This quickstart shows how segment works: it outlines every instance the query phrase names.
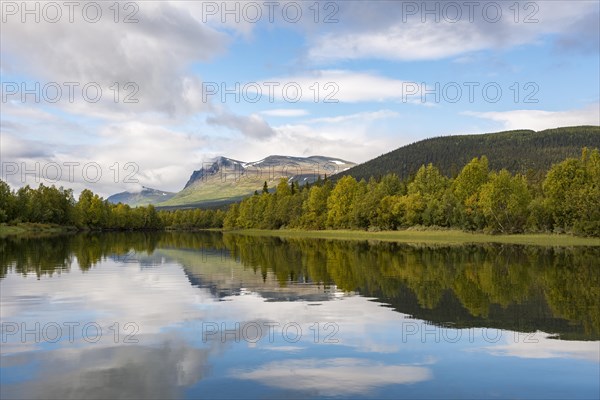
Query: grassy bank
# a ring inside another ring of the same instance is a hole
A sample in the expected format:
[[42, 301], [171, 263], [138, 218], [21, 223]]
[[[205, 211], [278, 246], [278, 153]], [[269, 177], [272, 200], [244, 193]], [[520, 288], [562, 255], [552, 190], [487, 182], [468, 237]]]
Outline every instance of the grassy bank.
[[[600, 238], [588, 238], [562, 234], [529, 234], [495, 235], [480, 233], [473, 233], [457, 230], [440, 230], [430, 229], [420, 230], [412, 229], [396, 231], [368, 232], [364, 231], [342, 230], [309, 231], [299, 230], [268, 230], [246, 229], [244, 230], [232, 230], [223, 232], [247, 235], [295, 238], [315, 238], [341, 240], [373, 240], [410, 243], [424, 243], [450, 245], [457, 245], [475, 243], [496, 243], [547, 246], [600, 246]], [[78, 230], [74, 227], [68, 227], [51, 224], [22, 223], [17, 225], [0, 224], [0, 237], [12, 235], [29, 234], [56, 234], [74, 232]], [[223, 231], [219, 229], [193, 230], [167, 229], [172, 232], [217, 231]]]
[[77, 229], [74, 227], [64, 226], [53, 224], [27, 223], [21, 223], [16, 225], [12, 225], [0, 224], [0, 237], [12, 235], [29, 234], [53, 234], [73, 232]]
[[284, 230], [236, 230], [227, 232], [247, 235], [262, 236], [271, 236], [291, 238], [317, 238], [343, 240], [373, 240], [397, 242], [412, 243], [453, 244], [459, 245], [473, 243], [496, 243], [530, 245], [547, 246], [600, 246], [600, 238], [586, 238], [560, 234], [530, 234], [496, 235], [477, 233], [472, 233], [456, 230], [410, 230], [375, 232], [341, 230], [319, 231]]

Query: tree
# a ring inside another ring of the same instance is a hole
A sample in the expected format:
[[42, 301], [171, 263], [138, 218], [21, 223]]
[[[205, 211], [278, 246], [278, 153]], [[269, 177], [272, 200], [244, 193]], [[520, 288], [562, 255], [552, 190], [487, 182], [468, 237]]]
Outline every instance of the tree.
[[481, 187], [489, 180], [488, 160], [484, 155], [481, 158], [474, 158], [463, 168], [452, 184], [452, 191], [458, 203], [453, 216], [455, 223], [466, 229], [473, 229], [482, 228], [485, 219], [479, 207], [479, 195]]
[[262, 193], [266, 194], [269, 193], [268, 186], [266, 181], [265, 180], [263, 185], [262, 192]]
[[436, 199], [440, 199], [449, 184], [449, 180], [440, 173], [439, 169], [431, 164], [420, 168], [415, 176], [414, 180], [408, 186], [408, 194], [420, 194], [425, 200]]
[[15, 206], [16, 200], [15, 196], [10, 188], [8, 184], [1, 180], [0, 181], [0, 223], [12, 221], [15, 217]]
[[490, 181], [481, 187], [479, 198], [479, 203], [487, 220], [489, 228], [505, 233], [522, 232], [528, 217], [527, 213], [529, 204], [531, 201], [531, 195], [528, 190], [527, 183], [523, 175], [512, 176], [507, 170], [503, 170], [498, 173], [492, 173], [490, 177]]
[[489, 171], [488, 166], [488, 159], [483, 155], [481, 158], [474, 158], [464, 167], [453, 182], [452, 187], [454, 193], [459, 201], [465, 204], [471, 197], [476, 195], [483, 184], [484, 185], [488, 180]]
[[223, 224], [223, 228], [228, 229], [233, 229], [238, 227], [237, 220], [239, 216], [239, 204], [235, 203], [230, 206], [224, 218]]
[[309, 190], [307, 198], [302, 205], [303, 213], [301, 224], [305, 229], [314, 229], [318, 230], [325, 229], [327, 216], [327, 202], [330, 191], [330, 185], [325, 185], [321, 186], [313, 185]]
[[542, 187], [556, 228], [560, 230], [574, 230], [579, 233], [600, 235], [600, 176], [600, 154], [598, 149], [591, 150], [584, 148], [580, 159], [570, 158], [552, 167], [544, 180]]
[[327, 225], [335, 229], [350, 229], [352, 222], [351, 213], [354, 200], [358, 187], [357, 181], [352, 176], [343, 176], [337, 183], [329, 196], [327, 204], [328, 212], [327, 221]]

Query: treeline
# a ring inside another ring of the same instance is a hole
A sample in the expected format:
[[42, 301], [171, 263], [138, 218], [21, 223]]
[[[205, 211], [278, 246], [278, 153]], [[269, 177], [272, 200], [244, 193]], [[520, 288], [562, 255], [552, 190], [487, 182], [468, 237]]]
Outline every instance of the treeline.
[[222, 227], [226, 212], [222, 210], [204, 210], [200, 209], [169, 211], [157, 211], [154, 206], [150, 205], [143, 207], [131, 207], [125, 204], [113, 204], [87, 189], [82, 192], [76, 202], [71, 189], [58, 188], [42, 184], [36, 189], [26, 186], [12, 192], [7, 184], [0, 180], [0, 223], [16, 224], [21, 223], [30, 223], [53, 224], [75, 227], [79, 229], [106, 230], [155, 230], [167, 228], [182, 229], [197, 229], [217, 227]]
[[396, 174], [387, 174], [380, 179], [358, 180], [350, 176], [344, 176], [336, 182], [326, 179], [302, 186], [282, 179], [273, 194], [265, 184], [263, 190], [237, 204], [231, 205], [227, 211], [196, 209], [169, 211], [158, 211], [152, 206], [132, 208], [123, 204], [112, 204], [88, 190], [84, 190], [76, 202], [71, 190], [40, 185], [37, 190], [26, 186], [12, 192], [6, 183], [0, 181], [0, 223], [30, 222], [69, 225], [84, 229], [136, 230], [141, 229], [199, 229], [214, 228], [237, 229], [273, 229], [288, 228], [318, 230], [331, 229], [393, 230], [417, 226], [433, 226], [494, 233], [548, 232], [571, 233], [589, 236], [600, 236], [600, 154], [598, 149], [591, 150], [584, 148], [580, 158], [569, 158], [551, 168], [542, 179], [528, 179], [525, 175], [513, 174], [506, 170], [491, 171], [487, 157], [474, 158], [453, 178], [446, 177], [433, 165], [422, 166], [411, 180], [401, 180]]
[[284, 179], [280, 182], [275, 193], [263, 192], [231, 206], [224, 220], [224, 229], [241, 228], [278, 229], [283, 227], [305, 229], [348, 229], [393, 230], [417, 226], [434, 226], [476, 231], [510, 233], [533, 232], [565, 232], [600, 237], [600, 152], [584, 148], [580, 158], [570, 158], [552, 167], [541, 181], [530, 182], [525, 175], [511, 173], [507, 170], [491, 171], [486, 157], [474, 158], [453, 178], [446, 177], [432, 164], [420, 168], [412, 179], [403, 181], [395, 174], [388, 174], [377, 180], [373, 178], [359, 181], [350, 176], [344, 176], [335, 183], [328, 181], [300, 188], [296, 183], [289, 185]]
[[153, 206], [134, 208], [122, 204], [112, 205], [99, 196], [86, 189], [80, 195], [78, 201], [74, 199], [72, 190], [46, 186], [42, 184], [36, 189], [26, 186], [12, 192], [5, 182], [0, 181], [0, 222], [14, 224], [23, 222], [49, 224], [54, 224], [76, 227], [82, 229], [112, 229], [116, 230], [131, 229], [159, 229], [164, 226]]

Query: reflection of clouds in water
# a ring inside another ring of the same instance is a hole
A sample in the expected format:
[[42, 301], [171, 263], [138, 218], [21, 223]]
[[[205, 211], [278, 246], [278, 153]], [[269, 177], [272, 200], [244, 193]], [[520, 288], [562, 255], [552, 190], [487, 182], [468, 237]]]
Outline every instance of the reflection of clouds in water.
[[598, 362], [600, 363], [600, 343], [597, 341], [568, 341], [552, 339], [552, 335], [538, 331], [537, 332], [528, 334], [527, 333], [507, 332], [505, 344], [486, 347], [480, 349], [496, 356], [509, 356], [523, 358], [532, 358], [536, 359], [553, 358], [559, 358], [580, 359]]
[[[162, 399], [179, 397], [183, 389], [194, 384], [210, 373], [208, 362], [212, 354], [220, 352], [222, 344], [215, 342], [213, 347], [195, 349], [184, 342], [167, 340], [154, 347], [136, 346], [106, 347], [95, 347], [23, 354], [18, 356], [23, 364], [37, 363], [35, 378], [23, 382], [3, 384], [0, 397], [5, 398], [97, 399], [138, 398]], [[60, 372], [55, 368], [60, 365]]]
[[398, 336], [398, 327], [407, 316], [392, 310], [366, 298], [355, 296], [342, 297], [332, 301], [322, 302], [320, 306], [315, 307], [306, 302], [269, 302], [256, 293], [252, 293], [242, 296], [235, 296], [227, 297], [227, 302], [216, 303], [205, 314], [206, 320], [219, 321], [227, 320], [234, 321], [240, 321], [250, 319], [267, 320], [279, 323], [278, 333], [286, 323], [293, 322], [301, 326], [303, 337], [312, 341], [315, 323], [319, 323], [320, 331], [319, 343], [323, 343], [328, 334], [333, 334], [333, 327], [326, 328], [325, 323], [335, 323], [338, 331], [329, 338], [339, 340], [340, 345], [348, 346], [367, 353], [396, 353], [401, 347]]
[[332, 359], [295, 359], [268, 363], [251, 371], [233, 370], [231, 376], [240, 379], [257, 381], [262, 384], [283, 389], [291, 389], [301, 391], [317, 391], [319, 395], [331, 396], [365, 394], [376, 387], [394, 384], [409, 384], [426, 381], [432, 378], [431, 371], [425, 367], [405, 365], [390, 365], [354, 358], [336, 358]]
[[[179, 265], [173, 264], [165, 264], [155, 268], [141, 268], [137, 263], [121, 265], [106, 259], [100, 267], [83, 273], [74, 268], [70, 273], [57, 278], [42, 277], [39, 281], [30, 276], [26, 279], [16, 275], [9, 275], [0, 282], [2, 293], [2, 321], [31, 322], [31, 327], [36, 322], [44, 323], [55, 322], [61, 325], [65, 321], [79, 321], [82, 325], [88, 322], [97, 322], [108, 335], [113, 335], [108, 327], [118, 322], [121, 329], [121, 335], [126, 335], [131, 332], [122, 329], [127, 322], [132, 322], [139, 326], [139, 332], [136, 337], [158, 333], [164, 327], [189, 319], [200, 318], [202, 314], [201, 306], [215, 301], [208, 291], [190, 286]], [[39, 293], [38, 305], [19, 301], [20, 293]], [[43, 313], [31, 313], [32, 309], [44, 309]]]
[[[260, 365], [253, 364], [254, 369], [232, 371], [234, 377], [281, 389], [325, 395], [363, 395], [375, 388], [387, 385], [416, 383], [433, 379], [429, 365], [437, 361], [426, 356], [438, 352], [443, 360], [453, 349], [430, 339], [422, 341], [423, 323], [361, 296], [347, 296], [341, 292], [330, 292], [330, 301], [320, 301], [318, 307], [307, 301], [268, 301], [257, 287], [240, 285], [239, 296], [229, 296], [217, 301], [207, 288], [193, 287], [179, 263], [166, 263], [156, 267], [142, 268], [135, 263], [121, 264], [106, 259], [99, 266], [83, 274], [73, 268], [69, 274], [39, 279], [9, 274], [1, 282], [3, 321], [82, 321], [96, 321], [105, 328], [118, 321], [122, 329], [125, 322], [132, 321], [139, 326], [139, 346], [115, 346], [111, 331], [97, 344], [88, 344], [79, 338], [75, 344], [64, 340], [50, 349], [39, 344], [10, 342], [2, 348], [2, 366], [26, 368], [31, 380], [3, 385], [2, 396], [69, 398], [92, 397], [104, 398], [133, 397], [175, 398], [208, 374], [210, 362], [220, 357], [225, 346], [232, 345], [233, 335], [226, 336], [227, 345], [220, 335], [211, 336], [207, 342], [200, 344], [202, 332], [197, 323], [210, 322], [231, 328], [239, 321], [242, 332], [247, 324], [278, 323], [275, 342], [269, 340], [266, 329], [261, 332], [256, 344], [242, 341], [242, 345], [267, 350], [276, 357], [299, 357], [314, 344], [313, 324], [336, 323], [339, 329], [335, 337], [340, 345], [329, 356], [359, 351], [363, 357], [378, 358], [377, 353], [398, 353], [404, 360], [386, 364], [368, 359], [344, 358], [278, 360]], [[494, 355], [536, 358], [560, 357], [598, 361], [598, 342], [572, 342], [549, 339], [547, 334], [538, 332], [535, 337], [539, 343], [527, 343], [523, 334], [518, 342], [513, 341], [513, 332], [503, 332], [506, 343], [479, 348]], [[282, 326], [292, 322], [302, 326], [302, 342], [283, 343], [281, 337]], [[419, 325], [409, 342], [403, 340], [402, 329], [406, 322]], [[417, 363], [412, 355], [401, 350], [418, 346], [426, 361]], [[310, 292], [307, 288], [290, 286], [285, 290], [302, 294]], [[323, 345], [326, 332], [322, 330], [318, 346]], [[463, 334], [461, 345], [467, 345], [468, 335]], [[234, 347], [226, 357], [237, 357]], [[56, 364], [61, 366], [61, 374], [56, 374]], [[23, 293], [37, 293], [24, 298]], [[426, 342], [432, 346], [421, 347]]]

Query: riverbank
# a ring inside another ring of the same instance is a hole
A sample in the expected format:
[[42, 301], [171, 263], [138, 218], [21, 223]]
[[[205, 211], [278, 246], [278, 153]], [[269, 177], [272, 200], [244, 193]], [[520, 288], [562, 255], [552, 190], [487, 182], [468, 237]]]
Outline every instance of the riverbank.
[[76, 232], [78, 228], [70, 226], [65, 226], [53, 224], [29, 223], [21, 223], [16, 225], [12, 225], [0, 224], [0, 237], [6, 236], [28, 234], [59, 234]]
[[485, 243], [517, 244], [522, 245], [551, 246], [600, 246], [600, 239], [580, 237], [563, 234], [525, 234], [497, 235], [478, 233], [473, 233], [456, 230], [410, 230], [373, 232], [344, 230], [308, 231], [294, 230], [238, 230], [224, 231], [232, 233], [255, 236], [266, 236], [288, 238], [317, 238], [339, 240], [375, 240], [391, 242], [440, 244], [448, 245], [453, 244], [458, 245], [476, 243], [480, 244]]
[[[214, 231], [254, 236], [264, 236], [288, 238], [310, 238], [340, 240], [373, 240], [404, 243], [419, 243], [453, 245], [494, 243], [507, 244], [546, 246], [559, 246], [563, 247], [576, 246], [600, 246], [600, 238], [592, 238], [580, 237], [564, 234], [525, 234], [497, 235], [467, 232], [458, 230], [444, 229], [412, 229], [393, 231], [372, 232], [349, 230], [327, 230], [315, 231], [293, 230], [262, 230], [254, 229], [232, 230], [210, 229], [196, 231]], [[21, 223], [17, 225], [0, 224], [0, 237], [30, 234], [57, 234], [74, 233], [78, 231], [77, 227], [47, 224]], [[195, 232], [192, 230], [167, 229], [166, 232]]]

